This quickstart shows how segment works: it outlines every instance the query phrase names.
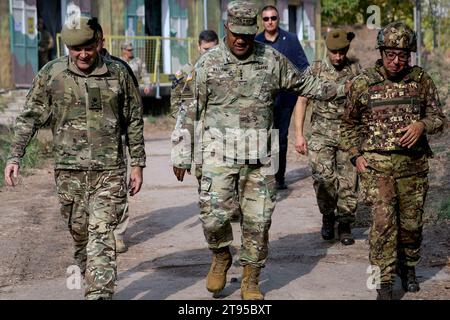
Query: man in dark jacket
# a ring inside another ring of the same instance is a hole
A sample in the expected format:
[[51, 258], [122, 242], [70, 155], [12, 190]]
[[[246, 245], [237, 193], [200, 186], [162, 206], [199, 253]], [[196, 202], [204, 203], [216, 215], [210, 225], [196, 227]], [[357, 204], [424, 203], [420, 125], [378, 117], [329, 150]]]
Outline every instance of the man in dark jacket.
[[[261, 14], [265, 31], [258, 34], [254, 40], [267, 44], [271, 46], [288, 58], [291, 63], [292, 63], [301, 71], [305, 70], [309, 65], [303, 49], [296, 35], [288, 32], [279, 27], [279, 14], [277, 8], [271, 5], [267, 5], [262, 10]], [[292, 113], [298, 97], [294, 94], [284, 92], [280, 92], [277, 97], [274, 104], [274, 127], [279, 130], [279, 143], [280, 149], [279, 164], [279, 168], [276, 175], [277, 189], [287, 189], [285, 182], [286, 160], [288, 141], [288, 132]]]

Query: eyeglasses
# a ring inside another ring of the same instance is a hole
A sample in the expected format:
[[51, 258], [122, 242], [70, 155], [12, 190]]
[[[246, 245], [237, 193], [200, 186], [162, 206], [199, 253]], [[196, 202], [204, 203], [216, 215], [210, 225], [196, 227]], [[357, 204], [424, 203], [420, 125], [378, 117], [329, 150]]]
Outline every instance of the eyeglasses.
[[397, 53], [392, 51], [384, 51], [386, 57], [389, 61], [393, 61], [397, 57], [400, 62], [407, 62], [409, 58], [409, 53], [405, 52], [401, 52]]
[[265, 22], [269, 21], [269, 19], [273, 21], [275, 21], [279, 18], [276, 16], [273, 16], [269, 17], [264, 17], [261, 19]]

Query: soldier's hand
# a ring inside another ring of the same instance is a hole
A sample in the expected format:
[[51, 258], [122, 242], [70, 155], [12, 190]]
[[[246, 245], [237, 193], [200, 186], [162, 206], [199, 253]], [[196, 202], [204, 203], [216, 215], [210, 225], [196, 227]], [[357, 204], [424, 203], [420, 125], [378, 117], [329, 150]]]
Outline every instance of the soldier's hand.
[[141, 188], [143, 181], [143, 176], [142, 171], [143, 173], [143, 168], [141, 167], [131, 167], [130, 177], [129, 186], [128, 185], [130, 197], [131, 196], [133, 196], [139, 192]]
[[300, 135], [296, 137], [295, 142], [295, 148], [297, 152], [303, 155], [306, 155], [308, 150], [307, 147], [307, 142], [304, 136], [302, 135]]
[[356, 167], [358, 172], [361, 172], [365, 171], [366, 168], [368, 163], [367, 164], [367, 160], [362, 156], [360, 156], [356, 159], [355, 164], [356, 162]]
[[399, 139], [401, 146], [405, 147], [410, 148], [416, 143], [422, 134], [424, 130], [425, 126], [423, 122], [418, 121], [418, 122], [413, 123], [404, 128], [403, 128], [399, 131], [403, 132], [407, 132]]
[[[173, 165], [173, 170], [175, 177], [176, 175], [177, 180], [182, 182], [184, 178], [185, 174], [187, 170], [185, 169], [174, 166]], [[188, 172], [189, 174], [189, 171]]]
[[8, 164], [5, 168], [4, 173], [4, 177], [6, 182], [8, 186], [15, 186], [16, 184], [14, 180], [18, 178], [19, 174], [19, 165], [17, 164]]
[[143, 90], [145, 95], [149, 95], [151, 92], [151, 87], [149, 86], [145, 86]]

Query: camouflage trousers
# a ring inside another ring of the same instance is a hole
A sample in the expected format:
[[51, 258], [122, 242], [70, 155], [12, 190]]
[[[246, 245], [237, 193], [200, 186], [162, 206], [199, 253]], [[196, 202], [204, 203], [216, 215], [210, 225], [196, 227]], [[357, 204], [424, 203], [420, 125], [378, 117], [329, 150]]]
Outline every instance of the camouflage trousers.
[[260, 268], [264, 266], [268, 253], [268, 234], [271, 223], [271, 217], [276, 203], [275, 179], [273, 174], [266, 174], [263, 165], [230, 164], [219, 165], [203, 164], [200, 197], [200, 218], [202, 222], [204, 234], [210, 249], [217, 249], [230, 245], [233, 240], [233, 235], [230, 220], [235, 200], [236, 183], [239, 187], [240, 208], [242, 213], [241, 224], [242, 233], [241, 240], [240, 260], [243, 265], [250, 264]]
[[[236, 180], [235, 193], [234, 191], [233, 202], [231, 208], [231, 221], [236, 222], [236, 221], [240, 221], [241, 216], [241, 212], [239, 196], [239, 185], [238, 180]], [[202, 167], [203, 166], [195, 164], [195, 175], [198, 182], [198, 192], [200, 196], [201, 190], [202, 168]]]
[[115, 288], [115, 281], [117, 277], [117, 272], [114, 230], [124, 211], [127, 196], [126, 175], [126, 168], [117, 170], [97, 171], [55, 170], [55, 177], [58, 195], [61, 206], [61, 215], [67, 220], [69, 229], [74, 241], [75, 249], [74, 257], [77, 263], [85, 277], [86, 284], [85, 299], [111, 298]]
[[364, 156], [368, 162], [368, 166], [364, 172], [360, 174], [361, 182], [361, 191], [366, 203], [370, 207], [372, 218], [372, 224], [369, 234], [369, 240], [370, 248], [369, 259], [372, 266], [380, 267], [381, 283], [389, 283], [394, 281], [397, 264], [401, 264], [409, 266], [416, 266], [420, 259], [420, 248], [422, 239], [423, 215], [423, 208], [428, 188], [428, 181], [427, 177], [428, 167], [427, 157], [423, 155], [411, 156], [396, 154], [365, 153]]
[[355, 167], [351, 164], [348, 153], [335, 146], [324, 143], [320, 139], [313, 136], [310, 140], [308, 153], [310, 166], [312, 170], [313, 184], [319, 209], [322, 215], [334, 215], [336, 210], [337, 221], [345, 223], [354, 223], [357, 204], [357, 197], [358, 179]]

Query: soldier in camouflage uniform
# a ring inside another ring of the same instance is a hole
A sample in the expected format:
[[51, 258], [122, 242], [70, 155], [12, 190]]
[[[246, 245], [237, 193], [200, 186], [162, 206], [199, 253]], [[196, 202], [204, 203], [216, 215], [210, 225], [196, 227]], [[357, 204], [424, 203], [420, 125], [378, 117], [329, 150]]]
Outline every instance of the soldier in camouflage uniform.
[[[194, 68], [192, 64], [188, 63], [180, 70], [175, 73], [175, 78], [173, 82], [171, 93], [171, 106], [172, 114], [176, 116], [177, 121], [172, 136], [172, 142], [176, 145], [182, 137], [179, 133], [187, 126], [194, 124], [189, 122], [192, 117], [186, 115], [186, 110], [194, 110], [196, 109], [187, 107], [187, 104], [194, 103], [194, 90], [193, 86]], [[212, 30], [204, 30], [199, 34], [198, 45], [198, 49], [200, 56], [206, 52], [211, 48], [219, 43], [218, 35]], [[231, 219], [233, 221], [239, 221], [240, 217], [240, 211], [238, 193], [238, 186], [236, 185], [235, 201], [233, 204], [233, 211]], [[198, 191], [200, 194], [201, 170], [201, 164], [194, 164], [195, 168], [195, 175], [198, 181], [199, 186]], [[174, 167], [174, 173], [179, 181], [183, 181], [186, 170]]]
[[[270, 141], [277, 142], [278, 138], [271, 135], [273, 124], [273, 104], [276, 94], [282, 89], [312, 98], [333, 99], [337, 94], [344, 95], [344, 87], [321, 81], [313, 76], [304, 76], [284, 56], [269, 46], [254, 41], [257, 30], [257, 17], [258, 11], [252, 2], [234, 1], [229, 3], [227, 11], [228, 18], [225, 26], [226, 36], [223, 42], [211, 49], [200, 58], [195, 67], [195, 84], [196, 110], [188, 113], [196, 116], [203, 128], [201, 132], [201, 141], [195, 141], [194, 146], [200, 145], [203, 163], [200, 198], [201, 219], [206, 240], [213, 253], [212, 263], [206, 281], [207, 290], [216, 293], [222, 290], [226, 283], [226, 274], [232, 262], [232, 258], [229, 247], [233, 239], [230, 217], [235, 185], [239, 184], [240, 205], [242, 213], [241, 228], [242, 232], [240, 260], [244, 268], [241, 284], [241, 295], [244, 300], [253, 299], [260, 300], [264, 297], [259, 288], [259, 276], [268, 254], [268, 240], [272, 214], [275, 207], [276, 195], [275, 191], [276, 153], [270, 145]], [[172, 161], [175, 167], [189, 169], [194, 154], [191, 150], [190, 138], [195, 136], [191, 131], [184, 141], [185, 149], [173, 153]]]
[[127, 62], [133, 72], [135, 76], [138, 80], [139, 84], [143, 84], [144, 87], [143, 90], [145, 94], [149, 94], [151, 90], [150, 77], [147, 71], [145, 62], [142, 61], [141, 58], [134, 56], [134, 48], [131, 42], [127, 41], [123, 43], [122, 42], [121, 47], [122, 52], [121, 59], [126, 62]]
[[[356, 170], [349, 161], [349, 155], [340, 146], [340, 127], [346, 99], [342, 98], [329, 102], [315, 101], [308, 101], [313, 108], [311, 116], [311, 138], [308, 143], [308, 152], [318, 206], [322, 215], [323, 226], [321, 231], [323, 239], [328, 240], [335, 239], [334, 229], [335, 221], [338, 220], [338, 228], [339, 240], [345, 245], [350, 245], [354, 243], [350, 225], [354, 221], [357, 202], [357, 177]], [[308, 69], [308, 73], [336, 83], [344, 83], [360, 73], [360, 67], [358, 63], [347, 58], [347, 54], [354, 34], [341, 29], [330, 30], [326, 37], [327, 57], [324, 61], [315, 61], [312, 66]], [[295, 111], [296, 135], [296, 149], [301, 153], [306, 153], [306, 141], [303, 134], [303, 126], [306, 108], [300, 105]]]
[[423, 222], [423, 208], [428, 186], [428, 159], [432, 154], [426, 136], [443, 130], [446, 120], [441, 110], [441, 106], [435, 85], [429, 75], [419, 66], [409, 66], [410, 52], [416, 51], [416, 34], [402, 22], [393, 22], [378, 32], [377, 47], [380, 51], [381, 59], [376, 62], [375, 66], [366, 70], [354, 80], [350, 90], [342, 127], [343, 145], [350, 152], [351, 161], [356, 167], [360, 175], [362, 192], [371, 211], [373, 220], [369, 235], [370, 251], [369, 257], [371, 264], [379, 269], [381, 276], [377, 299], [392, 299], [392, 288], [396, 270], [401, 277], [403, 289], [408, 292], [415, 292], [420, 289], [415, 273], [415, 267], [419, 261]]
[[16, 119], [15, 133], [5, 172], [5, 179], [8, 185], [14, 185], [13, 177], [17, 177], [20, 161], [31, 138], [40, 127], [49, 124], [53, 133], [53, 151], [55, 166], [55, 179], [63, 216], [66, 220], [75, 245], [75, 259], [86, 281], [85, 299], [111, 299], [114, 291], [117, 270], [116, 263], [115, 240], [113, 231], [124, 209], [127, 194], [126, 173], [121, 135], [126, 134], [131, 160], [131, 169], [129, 185], [131, 196], [140, 190], [142, 183], [142, 169], [145, 165], [145, 155], [143, 133], [143, 120], [137, 91], [127, 71], [121, 64], [103, 59], [97, 54], [98, 36], [98, 24], [96, 20], [85, 17], [77, 17], [65, 24], [61, 33], [62, 39], [69, 49], [69, 55], [50, 62], [38, 73], [28, 94], [24, 110]]
[[[176, 118], [176, 122], [174, 130], [172, 134], [172, 143], [175, 145], [179, 143], [183, 136], [182, 130], [187, 130], [195, 124], [190, 121], [196, 117], [191, 115], [186, 115], [187, 110], [188, 112], [196, 109], [189, 105], [195, 103], [194, 96], [194, 66], [190, 63], [188, 63], [175, 73], [175, 79], [173, 80], [170, 99], [171, 109], [171, 114]], [[198, 43], [198, 51], [201, 56], [203, 54], [211, 48], [217, 45], [219, 41], [218, 37], [215, 31], [211, 30], [204, 30], [199, 34]], [[179, 181], [183, 181], [185, 172], [185, 170], [178, 170], [174, 166], [174, 173]], [[200, 185], [201, 173], [201, 164], [195, 164], [195, 175]]]
[[54, 47], [54, 43], [53, 38], [50, 32], [45, 28], [45, 24], [43, 19], [39, 17], [38, 22], [38, 40], [39, 38], [38, 46], [38, 50], [39, 70], [47, 63], [51, 60], [51, 51]]

